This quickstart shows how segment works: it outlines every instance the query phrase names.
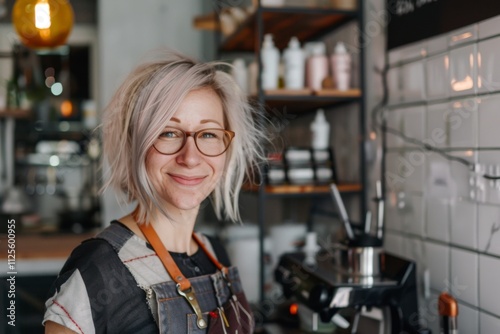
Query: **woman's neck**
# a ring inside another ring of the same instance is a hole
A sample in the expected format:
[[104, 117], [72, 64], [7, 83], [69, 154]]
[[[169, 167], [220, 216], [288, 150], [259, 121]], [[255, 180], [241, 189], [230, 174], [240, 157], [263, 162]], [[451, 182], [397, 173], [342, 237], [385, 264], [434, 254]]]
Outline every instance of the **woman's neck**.
[[[177, 211], [173, 210], [168, 212], [170, 217], [167, 217], [158, 213], [157, 217], [154, 221], [150, 222], [167, 250], [179, 253], [187, 253], [188, 255], [192, 255], [197, 251], [198, 247], [192, 236], [197, 215], [197, 212]], [[120, 219], [120, 221], [130, 228], [133, 232], [143, 239], [147, 240], [139, 228], [132, 214], [130, 214]]]
[[167, 219], [166, 217], [162, 217], [162, 219], [155, 220], [152, 224], [161, 241], [169, 251], [180, 253], [186, 253], [191, 256], [197, 249], [197, 245], [192, 238], [192, 234], [194, 229], [195, 219]]

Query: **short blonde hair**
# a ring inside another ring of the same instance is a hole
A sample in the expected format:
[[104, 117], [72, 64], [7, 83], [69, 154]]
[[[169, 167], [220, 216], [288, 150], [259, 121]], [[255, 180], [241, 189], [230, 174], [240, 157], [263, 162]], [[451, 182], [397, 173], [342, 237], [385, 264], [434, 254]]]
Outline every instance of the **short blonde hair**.
[[265, 156], [263, 142], [266, 138], [264, 127], [259, 121], [260, 110], [251, 106], [231, 76], [217, 67], [229, 65], [218, 62], [201, 63], [175, 52], [162, 52], [161, 56], [140, 65], [127, 77], [115, 94], [105, 111], [102, 127], [103, 135], [103, 150], [110, 167], [108, 177], [104, 185], [104, 189], [110, 186], [122, 191], [126, 196], [126, 202], [137, 201], [140, 209], [136, 213], [140, 221], [150, 221], [158, 211], [168, 216], [161, 205], [161, 199], [148, 177], [145, 161], [147, 153], [167, 123], [174, 114], [185, 97], [191, 91], [203, 88], [210, 88], [221, 98], [226, 129], [234, 131], [236, 135], [226, 154], [225, 172], [210, 196], [217, 218], [240, 222], [238, 202], [240, 190], [246, 176], [251, 177], [258, 172], [258, 166]]

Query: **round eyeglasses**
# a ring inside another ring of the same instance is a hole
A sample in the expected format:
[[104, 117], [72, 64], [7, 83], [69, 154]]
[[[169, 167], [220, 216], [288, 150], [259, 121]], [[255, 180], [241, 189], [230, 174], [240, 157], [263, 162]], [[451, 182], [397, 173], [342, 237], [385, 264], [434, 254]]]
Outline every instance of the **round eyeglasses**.
[[180, 129], [172, 127], [168, 127], [162, 132], [154, 144], [154, 148], [160, 153], [166, 155], [171, 155], [180, 151], [185, 145], [189, 136], [193, 137], [196, 146], [200, 153], [206, 156], [215, 157], [224, 153], [228, 148], [235, 135], [233, 131], [215, 128], [211, 128], [203, 129], [193, 132], [184, 131]]

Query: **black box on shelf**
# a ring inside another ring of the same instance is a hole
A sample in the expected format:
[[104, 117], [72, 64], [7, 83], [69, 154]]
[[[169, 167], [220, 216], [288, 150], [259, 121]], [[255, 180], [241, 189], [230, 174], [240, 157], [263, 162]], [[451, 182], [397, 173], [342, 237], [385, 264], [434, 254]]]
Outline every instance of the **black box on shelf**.
[[285, 166], [282, 152], [276, 153], [271, 153], [267, 155], [267, 159], [268, 163], [267, 165], [266, 182], [267, 184], [274, 185], [284, 184], [286, 181], [286, 177]]
[[295, 185], [310, 184], [314, 185], [318, 184], [337, 183], [337, 178], [334, 154], [332, 148], [318, 150], [310, 147], [288, 147], [281, 153], [272, 153], [268, 155], [268, 162], [266, 178], [267, 184], [272, 185], [291, 184]]

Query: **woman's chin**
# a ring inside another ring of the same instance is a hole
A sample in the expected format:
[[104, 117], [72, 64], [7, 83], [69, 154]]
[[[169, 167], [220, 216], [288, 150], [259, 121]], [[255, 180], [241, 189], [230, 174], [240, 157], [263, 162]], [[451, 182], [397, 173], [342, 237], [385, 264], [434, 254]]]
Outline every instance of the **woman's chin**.
[[195, 198], [194, 196], [186, 197], [177, 198], [170, 202], [170, 205], [180, 210], [187, 211], [199, 208], [202, 201], [202, 199]]

